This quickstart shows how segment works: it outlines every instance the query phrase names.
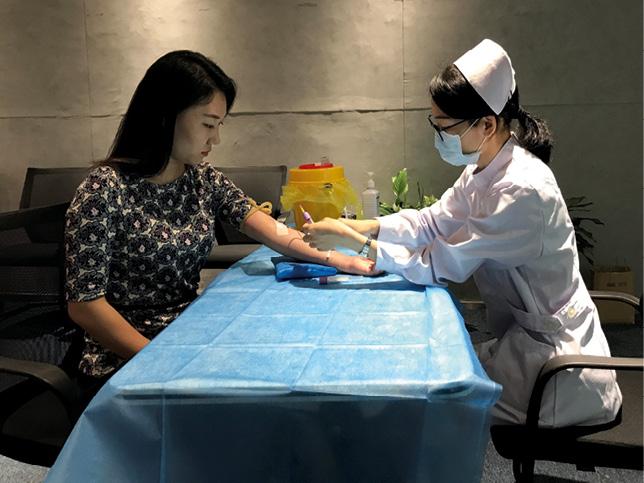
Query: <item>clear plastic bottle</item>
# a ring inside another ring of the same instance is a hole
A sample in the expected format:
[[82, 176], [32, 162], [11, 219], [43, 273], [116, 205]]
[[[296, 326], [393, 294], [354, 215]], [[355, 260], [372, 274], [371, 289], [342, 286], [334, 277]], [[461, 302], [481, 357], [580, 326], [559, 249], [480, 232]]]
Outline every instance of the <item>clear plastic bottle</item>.
[[369, 179], [367, 183], [367, 188], [361, 194], [363, 213], [365, 219], [371, 219], [379, 216], [379, 191], [375, 187], [375, 183], [373, 180], [373, 172], [368, 172]]

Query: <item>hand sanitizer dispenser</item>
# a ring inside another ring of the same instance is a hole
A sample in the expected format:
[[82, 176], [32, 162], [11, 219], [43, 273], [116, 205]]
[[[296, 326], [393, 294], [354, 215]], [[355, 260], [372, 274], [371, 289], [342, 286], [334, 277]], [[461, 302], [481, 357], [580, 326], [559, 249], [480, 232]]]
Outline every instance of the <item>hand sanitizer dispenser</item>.
[[375, 183], [373, 180], [373, 172], [368, 172], [369, 179], [367, 183], [367, 188], [361, 194], [363, 213], [365, 219], [371, 219], [379, 216], [379, 191], [375, 187]]

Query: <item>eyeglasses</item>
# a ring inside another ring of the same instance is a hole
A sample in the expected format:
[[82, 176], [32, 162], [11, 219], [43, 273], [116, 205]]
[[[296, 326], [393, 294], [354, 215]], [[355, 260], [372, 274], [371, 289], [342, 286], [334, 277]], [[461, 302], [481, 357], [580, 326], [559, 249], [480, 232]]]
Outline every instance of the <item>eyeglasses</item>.
[[443, 137], [441, 132], [456, 126], [465, 122], [469, 120], [468, 119], [464, 119], [448, 126], [442, 127], [439, 126], [435, 124], [432, 120], [432, 115], [430, 114], [427, 118], [429, 123], [434, 129], [437, 133], [442, 141], [444, 141]]

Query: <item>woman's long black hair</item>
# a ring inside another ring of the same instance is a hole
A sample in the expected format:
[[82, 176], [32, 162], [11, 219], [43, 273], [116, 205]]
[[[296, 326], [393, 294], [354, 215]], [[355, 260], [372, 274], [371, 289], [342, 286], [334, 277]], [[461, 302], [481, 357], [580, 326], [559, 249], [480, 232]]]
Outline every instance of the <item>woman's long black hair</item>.
[[227, 112], [232, 108], [236, 94], [236, 84], [215, 62], [200, 53], [184, 50], [168, 52], [151, 65], [137, 87], [119, 128], [107, 159], [99, 163], [115, 166], [124, 171], [146, 177], [160, 173], [168, 163], [172, 149], [176, 118], [179, 113], [194, 105], [209, 102], [217, 91], [222, 92], [226, 98]]
[[479, 118], [492, 115], [501, 120], [509, 127], [512, 119], [517, 119], [520, 129], [517, 135], [520, 145], [547, 164], [549, 163], [553, 145], [552, 136], [546, 122], [530, 114], [520, 106], [518, 85], [500, 114], [496, 115], [464, 77], [458, 69], [452, 64], [431, 80], [429, 90], [431, 97], [441, 110], [454, 119], [468, 119], [471, 123]]

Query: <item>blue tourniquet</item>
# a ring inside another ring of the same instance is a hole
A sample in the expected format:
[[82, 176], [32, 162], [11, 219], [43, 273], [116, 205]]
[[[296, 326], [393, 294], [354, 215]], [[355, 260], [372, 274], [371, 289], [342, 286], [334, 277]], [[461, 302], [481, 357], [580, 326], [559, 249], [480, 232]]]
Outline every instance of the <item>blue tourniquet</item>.
[[275, 276], [278, 281], [293, 279], [312, 278], [324, 276], [332, 276], [337, 274], [337, 270], [333, 267], [318, 264], [302, 262], [288, 262], [287, 261], [275, 263], [276, 271]]

